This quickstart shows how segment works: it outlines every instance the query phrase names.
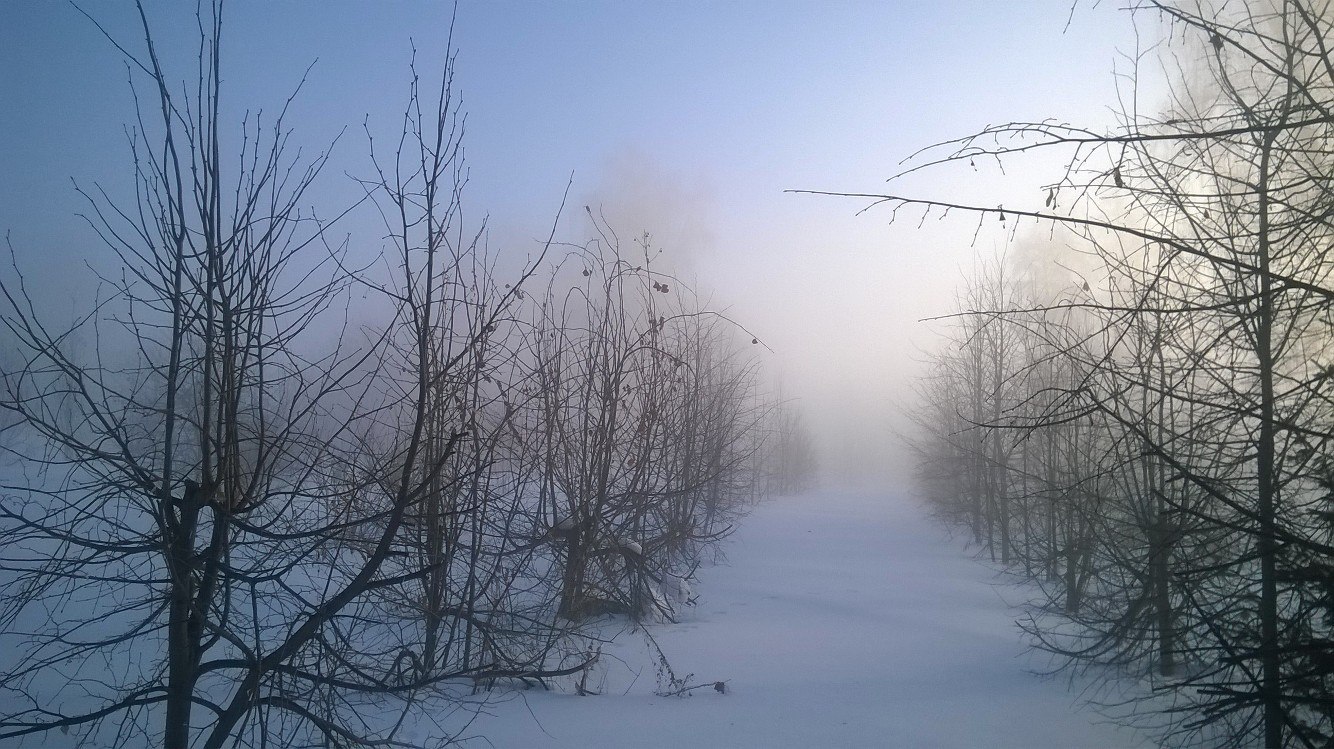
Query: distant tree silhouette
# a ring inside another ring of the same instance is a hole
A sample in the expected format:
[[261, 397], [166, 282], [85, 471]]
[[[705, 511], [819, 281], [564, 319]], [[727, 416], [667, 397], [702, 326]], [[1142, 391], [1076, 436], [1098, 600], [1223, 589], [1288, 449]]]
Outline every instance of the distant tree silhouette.
[[[1063, 178], [1046, 188], [1044, 209], [998, 208], [886, 195], [866, 196], [894, 209], [961, 212], [1063, 228], [1066, 240], [1100, 260], [1099, 276], [1075, 280], [1055, 297], [1015, 305], [969, 296], [959, 311], [956, 351], [941, 357], [922, 422], [949, 412], [923, 445], [929, 486], [956, 518], [969, 482], [941, 480], [939, 466], [987, 464], [992, 490], [1026, 491], [1030, 513], [1022, 532], [1042, 534], [1028, 549], [1048, 548], [1045, 579], [1063, 577], [1051, 596], [1077, 628], [1040, 614], [1027, 625], [1044, 646], [1069, 658], [1072, 665], [1110, 664], [1147, 674], [1173, 698], [1155, 726], [1175, 742], [1231, 746], [1323, 746], [1334, 736], [1328, 628], [1332, 556], [1325, 472], [1334, 437], [1329, 372], [1334, 296], [1328, 171], [1334, 151], [1334, 63], [1329, 54], [1332, 18], [1326, 8], [1298, 0], [1237, 6], [1149, 2], [1132, 9], [1164, 20], [1175, 42], [1163, 51], [1179, 70], [1168, 111], [1159, 117], [1127, 112], [1122, 128], [1106, 134], [1050, 122], [1004, 124], [946, 144], [913, 167], [997, 158], [1035, 149], [1071, 148], [1075, 156]], [[982, 354], [986, 364], [970, 366], [969, 353], [1006, 328], [1026, 343]], [[1003, 391], [1013, 393], [988, 412], [938, 401]], [[982, 523], [1010, 524], [995, 493], [981, 492]], [[996, 457], [997, 439], [1019, 446], [1018, 465]], [[985, 375], [1021, 353], [1025, 360], [998, 381]]]

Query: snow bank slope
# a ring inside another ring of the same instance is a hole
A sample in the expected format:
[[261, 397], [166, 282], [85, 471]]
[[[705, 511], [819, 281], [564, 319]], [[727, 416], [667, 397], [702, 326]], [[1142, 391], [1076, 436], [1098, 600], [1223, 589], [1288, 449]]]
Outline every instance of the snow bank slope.
[[689, 699], [655, 697], [653, 667], [644, 651], [623, 645], [615, 651], [630, 667], [615, 665], [602, 676], [602, 696], [528, 692], [520, 698], [492, 705], [470, 728], [498, 747], [990, 747], [1074, 749], [1148, 746], [1133, 733], [1098, 722], [1093, 712], [1077, 711], [1063, 681], [1039, 679], [1024, 670], [1030, 665], [1012, 621], [1014, 614], [996, 593], [988, 569], [969, 559], [911, 504], [881, 496], [825, 493], [775, 500], [760, 506], [727, 545], [728, 564], [703, 570], [700, 603], [682, 623], [652, 628], [678, 675], [694, 672], [692, 682], [727, 680], [727, 694], [702, 689]]

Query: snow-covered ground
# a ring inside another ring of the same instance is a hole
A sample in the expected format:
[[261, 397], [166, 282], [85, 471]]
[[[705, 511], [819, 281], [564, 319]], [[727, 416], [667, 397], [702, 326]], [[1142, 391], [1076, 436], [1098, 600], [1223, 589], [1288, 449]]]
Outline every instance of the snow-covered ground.
[[686, 611], [681, 622], [651, 629], [679, 677], [693, 672], [690, 684], [726, 680], [726, 693], [701, 688], [690, 697], [658, 697], [653, 658], [642, 633], [626, 632], [603, 660], [606, 668], [587, 685], [602, 692], [598, 697], [532, 690], [487, 705], [468, 732], [485, 738], [469, 745], [506, 747], [931, 747], [1100, 748], [1149, 746], [1146, 740], [1079, 707], [1065, 680], [1033, 676], [1047, 661], [1028, 655], [1013, 622], [1015, 611], [1001, 598], [1016, 593], [999, 586], [994, 572], [974, 560], [910, 502], [883, 495], [823, 492], [811, 496], [773, 500], [758, 507], [726, 544], [727, 563], [701, 570], [699, 605]]

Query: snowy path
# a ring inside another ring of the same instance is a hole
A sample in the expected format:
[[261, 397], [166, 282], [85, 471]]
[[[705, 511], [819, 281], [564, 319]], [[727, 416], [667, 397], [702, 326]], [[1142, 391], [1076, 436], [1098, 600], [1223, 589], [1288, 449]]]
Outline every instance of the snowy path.
[[1131, 733], [1100, 722], [1093, 712], [1076, 710], [1063, 682], [1032, 676], [1009, 610], [993, 586], [988, 569], [968, 559], [911, 505], [879, 497], [826, 493], [814, 497], [776, 500], [759, 507], [728, 544], [729, 564], [702, 570], [701, 603], [683, 623], [656, 628], [656, 636], [680, 675], [692, 671], [699, 681], [728, 680], [727, 695], [703, 689], [688, 699], [655, 697], [653, 667], [634, 665], [641, 675], [608, 673], [603, 697], [533, 692], [488, 709], [471, 728], [499, 747], [1012, 747], [1018, 749], [1149, 746]]

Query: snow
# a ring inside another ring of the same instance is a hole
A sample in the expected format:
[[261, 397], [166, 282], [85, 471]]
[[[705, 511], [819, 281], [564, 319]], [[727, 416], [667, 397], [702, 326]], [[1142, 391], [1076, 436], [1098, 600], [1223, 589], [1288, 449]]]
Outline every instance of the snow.
[[[904, 747], [1125, 748], [1150, 746], [1146, 739], [1083, 708], [1065, 678], [1043, 679], [1031, 673], [1048, 665], [1044, 658], [1028, 654], [1005, 597], [1018, 598], [1000, 582], [995, 570], [977, 561], [909, 501], [886, 495], [826, 492], [804, 497], [774, 499], [759, 506], [726, 544], [727, 563], [701, 569], [698, 607], [684, 609], [681, 622], [653, 625], [649, 631], [686, 685], [705, 684], [688, 697], [656, 697], [665, 685], [655, 677], [655, 657], [643, 633], [625, 631], [613, 645], [602, 645], [601, 667], [586, 685], [599, 696], [540, 690], [495, 695], [466, 731], [472, 747]], [[725, 694], [712, 689], [715, 681], [726, 681]]]

